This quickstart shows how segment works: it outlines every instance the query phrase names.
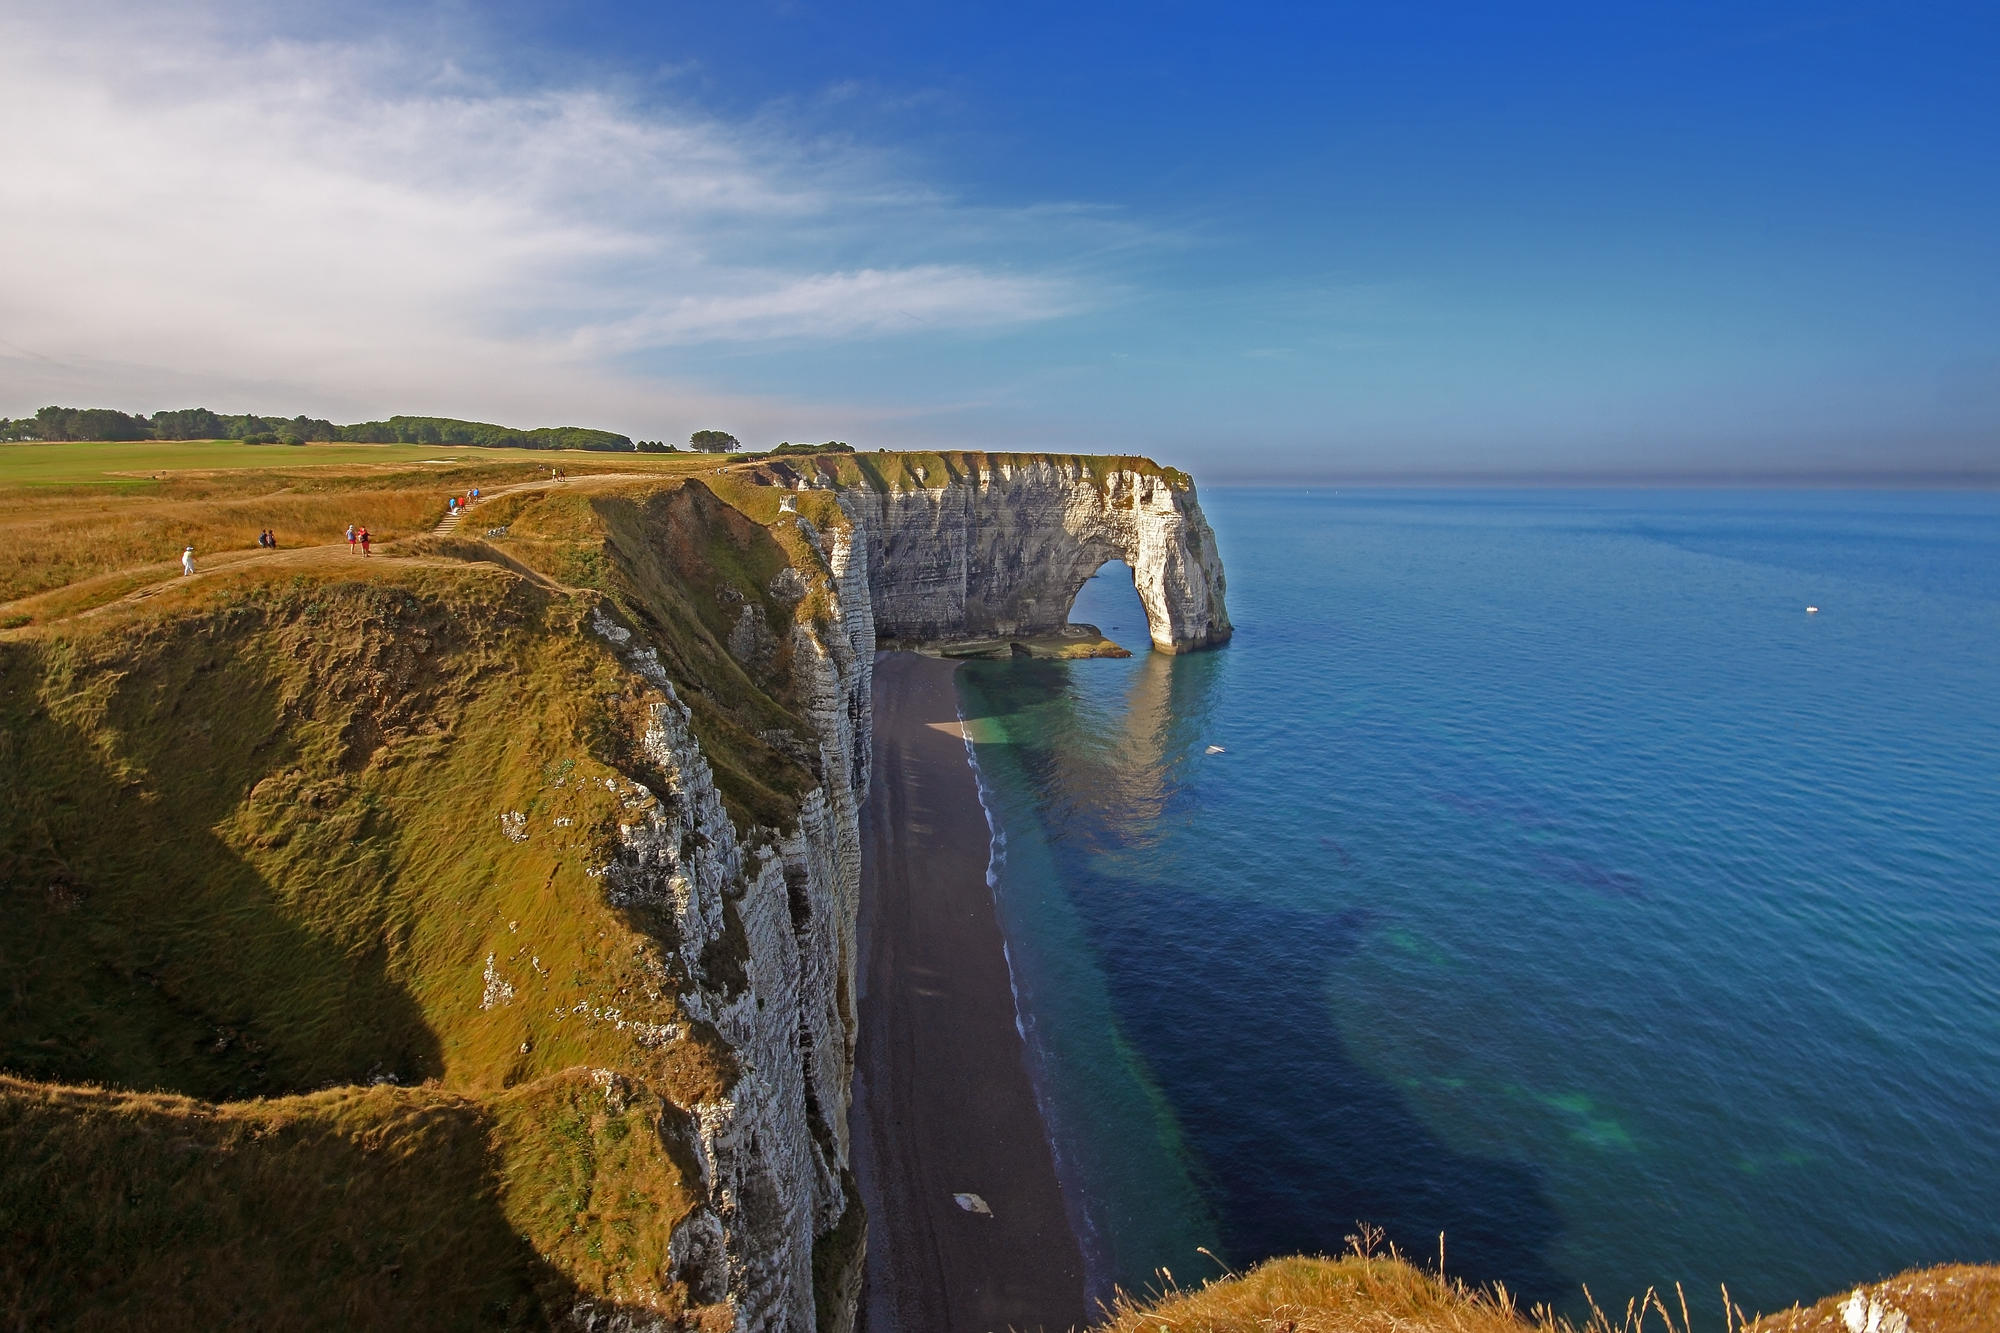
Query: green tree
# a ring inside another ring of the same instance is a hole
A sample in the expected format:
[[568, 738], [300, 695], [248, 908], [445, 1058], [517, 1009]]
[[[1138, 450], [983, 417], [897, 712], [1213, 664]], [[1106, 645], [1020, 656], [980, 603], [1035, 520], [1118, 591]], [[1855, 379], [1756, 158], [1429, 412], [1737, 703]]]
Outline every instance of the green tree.
[[398, 416], [382, 421], [369, 422], [338, 428], [338, 438], [352, 442], [463, 445], [490, 448], [575, 449], [616, 452], [634, 450], [633, 441], [621, 434], [577, 427], [552, 427], [524, 430], [486, 423], [444, 418]]
[[153, 432], [156, 438], [166, 440], [189, 440], [228, 438], [228, 423], [215, 413], [205, 408], [157, 411], [152, 418]]
[[720, 453], [734, 451], [741, 447], [740, 441], [731, 434], [717, 430], [701, 430], [693, 433], [690, 437], [689, 444], [695, 450], [703, 452]]
[[123, 441], [151, 438], [151, 429], [145, 419], [110, 409], [83, 409], [48, 406], [36, 413], [35, 428], [37, 438], [49, 441]]

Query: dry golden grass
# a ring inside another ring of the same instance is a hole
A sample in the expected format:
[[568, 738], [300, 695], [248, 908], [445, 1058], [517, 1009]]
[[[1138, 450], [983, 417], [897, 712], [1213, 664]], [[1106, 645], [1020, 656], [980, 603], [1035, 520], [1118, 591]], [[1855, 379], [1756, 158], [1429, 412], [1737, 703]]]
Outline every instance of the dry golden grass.
[[217, 1105], [183, 1097], [36, 1084], [0, 1075], [0, 1144], [10, 1165], [0, 1183], [0, 1325], [19, 1328], [160, 1329], [239, 1327], [302, 1329], [547, 1328], [585, 1295], [614, 1310], [666, 1315], [692, 1327], [712, 1327], [727, 1311], [689, 1309], [684, 1287], [660, 1285], [670, 1227], [692, 1204], [670, 1146], [686, 1136], [677, 1111], [629, 1084], [571, 1069], [485, 1099], [430, 1088], [348, 1087], [304, 1096]]
[[0, 542], [13, 556], [0, 576], [0, 599], [12, 600], [122, 570], [164, 576], [176, 570], [182, 547], [194, 545], [198, 560], [228, 551], [256, 551], [259, 531], [274, 528], [282, 548], [343, 542], [347, 523], [367, 526], [378, 543], [431, 528], [444, 512], [443, 498], [417, 491], [391, 490], [312, 495], [278, 494], [226, 500], [166, 501], [108, 500], [90, 507], [11, 506], [0, 526]]
[[[171, 587], [154, 599], [0, 642], [9, 759], [0, 781], [0, 875], [20, 892], [0, 895], [0, 963], [15, 984], [0, 1018], [0, 1058], [10, 1070], [56, 1081], [167, 1088], [211, 1098], [265, 1094], [367, 1077], [377, 1061], [407, 1082], [435, 1076], [461, 1091], [494, 1090], [576, 1064], [626, 1069], [682, 1103], [717, 1094], [725, 1070], [699, 1042], [648, 1050], [604, 1024], [565, 1014], [579, 1002], [661, 1024], [675, 1019], [674, 999], [649, 972], [646, 928], [609, 908], [584, 870], [608, 857], [621, 807], [603, 785], [641, 695], [599, 642], [575, 631], [582, 608], [491, 566], [354, 561], [361, 568], [271, 579], [255, 566]], [[489, 955], [521, 992], [522, 1003], [483, 1011], [470, 1003]], [[512, 808], [534, 822], [525, 843], [501, 837], [497, 817]], [[148, 983], [101, 985], [102, 971]]]
[[1861, 1325], [1850, 1325], [1846, 1312], [1850, 1293], [1829, 1297], [1815, 1305], [1752, 1321], [1730, 1301], [1726, 1289], [1710, 1295], [1704, 1309], [1681, 1290], [1649, 1292], [1612, 1314], [1593, 1306], [1581, 1325], [1539, 1309], [1522, 1313], [1505, 1289], [1476, 1289], [1420, 1269], [1393, 1253], [1378, 1253], [1379, 1232], [1364, 1225], [1361, 1237], [1350, 1237], [1353, 1253], [1338, 1259], [1296, 1257], [1271, 1260], [1242, 1275], [1214, 1281], [1192, 1291], [1174, 1288], [1170, 1274], [1162, 1274], [1168, 1290], [1158, 1298], [1142, 1301], [1121, 1296], [1100, 1327], [1104, 1333], [1693, 1333], [1701, 1328], [1733, 1333], [1926, 1333], [1991, 1333], [2000, 1328], [2000, 1266], [1954, 1266], [1913, 1271], [1862, 1289], [1881, 1308], [1872, 1326], [1864, 1304]]
[[[1907, 1271], [1887, 1280], [1855, 1288], [1863, 1296], [1856, 1310], [1864, 1330], [1875, 1306], [1881, 1310], [1878, 1333], [1898, 1333], [1894, 1315], [1901, 1314], [1910, 1333], [1989, 1333], [2000, 1328], [2000, 1266], [1953, 1265]], [[1752, 1333], [1850, 1333], [1846, 1312], [1855, 1297], [1852, 1291], [1829, 1296], [1813, 1305], [1768, 1316], [1749, 1326]]]
[[510, 453], [452, 466], [423, 468], [341, 465], [176, 473], [169, 480], [123, 485], [44, 487], [0, 484], [0, 622], [42, 622], [70, 615], [176, 573], [181, 549], [192, 544], [204, 566], [233, 553], [255, 553], [258, 532], [273, 528], [282, 550], [343, 542], [347, 525], [366, 526], [378, 545], [427, 531], [445, 515], [447, 497], [478, 487], [487, 491], [542, 479], [558, 464], [579, 484], [598, 474], [654, 474], [665, 478], [715, 470], [716, 460], [669, 455], [552, 456], [553, 462]]
[[1121, 1301], [1104, 1328], [1111, 1333], [1377, 1333], [1523, 1333], [1532, 1326], [1502, 1297], [1441, 1281], [1398, 1258], [1355, 1254], [1339, 1259], [1294, 1257], [1269, 1261], [1239, 1277], [1217, 1281], [1193, 1291], [1173, 1290], [1154, 1302]]

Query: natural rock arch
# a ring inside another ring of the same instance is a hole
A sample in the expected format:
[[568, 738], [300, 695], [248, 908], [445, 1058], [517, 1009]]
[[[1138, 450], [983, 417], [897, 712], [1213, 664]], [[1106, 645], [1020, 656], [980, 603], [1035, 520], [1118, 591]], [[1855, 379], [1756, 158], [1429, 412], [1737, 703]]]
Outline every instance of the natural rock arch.
[[946, 455], [947, 474], [910, 487], [848, 487], [839, 498], [866, 545], [872, 611], [878, 636], [899, 640], [946, 641], [1054, 634], [1062, 628], [1085, 580], [1110, 559], [1130, 564], [1155, 649], [1175, 654], [1218, 645], [1230, 638], [1222, 563], [1190, 481], [1148, 464], [1098, 472], [1076, 459], [1029, 456]]

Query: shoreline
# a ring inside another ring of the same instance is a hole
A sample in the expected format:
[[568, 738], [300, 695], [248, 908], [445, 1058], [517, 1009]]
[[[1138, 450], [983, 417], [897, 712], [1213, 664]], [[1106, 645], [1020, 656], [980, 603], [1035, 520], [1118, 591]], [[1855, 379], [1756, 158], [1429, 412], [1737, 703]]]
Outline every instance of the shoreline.
[[[1077, 1163], [1063, 1153], [1057, 1105], [1046, 1060], [1051, 1057], [1031, 1034], [1035, 1026], [1023, 997], [1022, 981], [1003, 925], [1000, 940], [1014, 1009], [1015, 1029], [1023, 1044], [1023, 1059], [1031, 1089], [1042, 1117], [1044, 1138], [1050, 1148], [1052, 1164], [1064, 1204], [1072, 1238], [1077, 1246], [1082, 1267], [1087, 1310], [1109, 1305], [1117, 1293], [1111, 1263], [1100, 1232], [1083, 1201], [1086, 1195]], [[1008, 839], [999, 819], [970, 733], [962, 735], [968, 763], [989, 833], [990, 845], [987, 867], [987, 883], [999, 917], [1000, 876], [1007, 857]], [[966, 721], [961, 711], [959, 718], [962, 729]]]
[[1065, 1204], [1023, 1037], [1011, 962], [998, 920], [990, 878], [999, 849], [959, 721], [953, 662], [901, 652], [876, 657], [874, 783], [864, 810], [858, 970], [859, 1015], [851, 1128], [855, 1169], [870, 1219], [860, 1329], [867, 1333], [1079, 1328], [1087, 1322], [1082, 1255]]

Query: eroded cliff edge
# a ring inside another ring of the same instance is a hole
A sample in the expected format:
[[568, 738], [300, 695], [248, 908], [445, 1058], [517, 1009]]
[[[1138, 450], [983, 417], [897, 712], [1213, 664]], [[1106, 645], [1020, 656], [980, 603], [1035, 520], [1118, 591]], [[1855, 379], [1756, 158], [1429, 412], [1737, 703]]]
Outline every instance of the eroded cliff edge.
[[[737, 831], [690, 725], [694, 719], [648, 636], [597, 610], [590, 627], [663, 696], [648, 704], [640, 752], [662, 780], [658, 789], [634, 788], [620, 829], [621, 854], [601, 869], [608, 902], [670, 913], [683, 967], [713, 982], [682, 995], [686, 1016], [714, 1027], [739, 1071], [726, 1096], [694, 1105], [702, 1201], [675, 1225], [669, 1246], [671, 1270], [697, 1303], [726, 1302], [739, 1330], [851, 1329], [859, 1290], [862, 1222], [849, 1168], [848, 1116], [855, 1035], [856, 930], [860, 868], [858, 811], [869, 780], [873, 631], [856, 547], [841, 533], [829, 541], [802, 524], [805, 547], [767, 586], [783, 602], [821, 594], [821, 613], [790, 623], [791, 668], [817, 753], [806, 756], [818, 782], [802, 795], [792, 825]], [[741, 661], [772, 651], [772, 634], [756, 602], [746, 599], [725, 645]], [[740, 972], [706, 963], [718, 949], [740, 953]]]

